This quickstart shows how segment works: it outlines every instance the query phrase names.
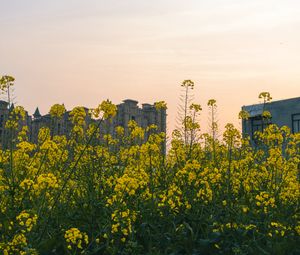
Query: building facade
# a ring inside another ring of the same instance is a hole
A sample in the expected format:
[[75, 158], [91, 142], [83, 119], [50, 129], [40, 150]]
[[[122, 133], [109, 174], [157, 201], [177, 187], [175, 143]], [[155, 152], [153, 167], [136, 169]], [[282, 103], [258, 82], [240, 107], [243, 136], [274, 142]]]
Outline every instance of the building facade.
[[[117, 115], [110, 121], [103, 122], [105, 132], [115, 135], [115, 129], [117, 126], [121, 126], [125, 129], [125, 134], [128, 134], [128, 121], [133, 120], [141, 127], [145, 128], [154, 123], [158, 127], [157, 132], [166, 132], [166, 110], [164, 109], [157, 110], [154, 106], [154, 104], [143, 104], [139, 108], [138, 101], [127, 99], [122, 102], [123, 103], [117, 105]], [[26, 116], [25, 121], [22, 122], [20, 126], [28, 125], [29, 131], [29, 140], [35, 144], [37, 142], [39, 130], [43, 127], [49, 127], [53, 135], [69, 135], [72, 128], [72, 124], [70, 120], [70, 111], [66, 112], [61, 119], [55, 121], [51, 118], [50, 114], [42, 115], [37, 107], [34, 113], [31, 117], [26, 111]], [[4, 101], [0, 101], [0, 147], [6, 147], [9, 139], [7, 132], [4, 127], [10, 111], [8, 103]], [[86, 122], [87, 126], [96, 120], [92, 119], [89, 114], [86, 114]], [[88, 108], [84, 108], [86, 113], [90, 112]]]
[[[5, 147], [7, 147], [10, 142], [12, 133], [10, 130], [6, 129], [5, 126], [6, 121], [9, 119], [9, 115], [10, 111], [14, 108], [14, 104], [10, 105], [5, 101], [0, 100], [0, 148]], [[25, 112], [25, 118], [24, 120], [22, 119], [19, 120], [19, 126], [21, 127], [26, 126], [30, 127], [31, 125], [31, 118], [28, 114], [28, 112]]]
[[0, 100], [0, 144], [4, 143], [5, 142], [6, 132], [5, 127], [5, 123], [8, 118], [9, 111], [8, 107], [8, 103], [4, 101]]
[[[247, 111], [250, 116], [248, 120], [243, 120], [242, 125], [242, 129], [243, 135], [249, 135], [251, 140], [254, 141], [254, 135], [256, 131], [263, 131], [267, 126], [271, 124], [275, 124], [280, 127], [284, 126], [288, 126], [291, 130], [291, 132], [296, 133], [300, 132], [300, 97], [270, 102], [263, 104], [257, 104], [245, 106], [242, 107], [242, 110]], [[271, 119], [267, 120], [263, 120], [262, 115], [263, 111], [269, 111], [271, 114]]]

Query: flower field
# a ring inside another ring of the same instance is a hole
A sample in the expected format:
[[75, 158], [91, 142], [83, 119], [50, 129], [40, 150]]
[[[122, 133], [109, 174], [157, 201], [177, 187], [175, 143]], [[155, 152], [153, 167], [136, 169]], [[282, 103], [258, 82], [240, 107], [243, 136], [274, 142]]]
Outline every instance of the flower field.
[[[10, 148], [0, 150], [0, 254], [12, 254], [271, 254], [300, 254], [300, 216], [299, 212], [300, 184], [300, 134], [292, 134], [288, 128], [271, 125], [262, 133], [257, 133], [257, 147], [252, 147], [247, 137], [243, 138], [238, 130], [229, 123], [222, 137], [218, 139], [213, 135], [201, 133], [196, 116], [201, 110], [201, 106], [191, 105], [189, 110], [191, 114], [185, 117], [183, 130], [175, 130], [172, 135], [168, 152], [164, 153], [165, 133], [157, 133], [154, 124], [144, 130], [131, 120], [128, 125], [129, 133], [124, 132], [124, 128], [118, 127], [114, 137], [104, 132], [98, 123], [109, 120], [115, 115], [116, 107], [107, 100], [89, 113], [99, 120], [88, 127], [84, 121], [86, 112], [80, 107], [74, 108], [70, 115], [74, 126], [69, 137], [53, 135], [51, 128], [40, 128], [37, 144], [29, 143], [26, 126], [19, 130], [19, 124], [24, 115], [24, 109], [15, 106], [5, 126], [11, 136]], [[61, 117], [64, 112], [63, 105], [54, 105], [49, 112], [54, 120]], [[167, 106], [162, 102], [156, 105], [157, 109]], [[215, 102], [210, 102], [212, 108]]]

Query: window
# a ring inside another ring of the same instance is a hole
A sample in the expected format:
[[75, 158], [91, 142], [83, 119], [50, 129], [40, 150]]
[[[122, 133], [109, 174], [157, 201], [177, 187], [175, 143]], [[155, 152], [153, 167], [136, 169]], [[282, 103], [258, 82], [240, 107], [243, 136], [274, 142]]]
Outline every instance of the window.
[[260, 131], [258, 132], [263, 132], [263, 130], [271, 124], [273, 124], [269, 121], [271, 120], [263, 120], [261, 116], [256, 116], [258, 117], [254, 117], [250, 119], [251, 121], [252, 137], [254, 137], [255, 133], [255, 132]]
[[61, 133], [61, 125], [62, 124], [58, 123], [57, 128], [57, 134], [60, 135]]
[[1, 115], [0, 118], [0, 128], [3, 127], [4, 117], [4, 115]]
[[292, 117], [292, 132], [295, 133], [299, 133], [300, 131], [300, 113], [298, 114], [293, 114]]

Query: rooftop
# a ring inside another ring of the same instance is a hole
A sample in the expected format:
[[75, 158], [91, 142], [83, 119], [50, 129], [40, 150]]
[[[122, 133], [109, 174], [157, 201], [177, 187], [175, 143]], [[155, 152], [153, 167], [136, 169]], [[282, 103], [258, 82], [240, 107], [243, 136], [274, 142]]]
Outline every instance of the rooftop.
[[[294, 98], [286, 99], [273, 101], [269, 102], [266, 102], [265, 107], [266, 110], [271, 109], [277, 108], [281, 108], [287, 105], [295, 104], [299, 104], [300, 106], [300, 97], [296, 97]], [[250, 117], [253, 117], [261, 115], [264, 109], [264, 103], [258, 103], [260, 104], [256, 104], [244, 106], [243, 105], [242, 109], [248, 111], [248, 112], [250, 115]]]

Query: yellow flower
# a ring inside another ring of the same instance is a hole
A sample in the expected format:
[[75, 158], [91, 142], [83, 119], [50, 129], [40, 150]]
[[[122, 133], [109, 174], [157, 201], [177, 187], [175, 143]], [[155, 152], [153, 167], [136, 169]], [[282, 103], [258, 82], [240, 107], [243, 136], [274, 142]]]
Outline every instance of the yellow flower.
[[261, 92], [259, 95], [259, 99], [263, 99], [267, 102], [272, 100], [272, 98], [269, 92]]
[[207, 104], [208, 106], [215, 107], [216, 105], [216, 100], [214, 99], [210, 99]]
[[70, 120], [71, 120], [73, 124], [77, 125], [82, 126], [85, 124], [86, 113], [86, 109], [85, 111], [84, 107], [75, 107], [70, 113]]
[[72, 228], [66, 231], [64, 236], [68, 245], [68, 249], [70, 249], [69, 246], [72, 248], [72, 244], [73, 245], [80, 249], [83, 249], [82, 245], [84, 242], [87, 246], [88, 242], [88, 236], [85, 232], [81, 232], [78, 228]]
[[243, 110], [239, 112], [239, 119], [248, 120], [250, 117], [249, 111], [248, 113], [246, 110]]
[[202, 111], [202, 107], [198, 104], [194, 104], [194, 103], [190, 105], [190, 110], [194, 110], [196, 112]]
[[62, 117], [66, 111], [65, 107], [62, 103], [62, 105], [58, 104], [56, 104], [52, 106], [49, 113], [50, 113], [51, 117], [62, 118]]
[[23, 227], [24, 226], [26, 227], [24, 231], [30, 232], [35, 224], [36, 224], [38, 216], [35, 214], [31, 216], [28, 212], [24, 211], [22, 211], [16, 218], [17, 222], [18, 220], [19, 225]]
[[167, 105], [165, 101], [158, 101], [160, 102], [155, 102], [154, 106], [157, 111], [159, 110], [163, 110], [167, 109]]
[[266, 119], [270, 119], [272, 116], [270, 112], [265, 110], [264, 112], [263, 110], [262, 117]]
[[243, 213], [247, 213], [249, 210], [249, 208], [244, 206], [242, 208]]
[[117, 107], [113, 104], [112, 103], [111, 101], [108, 100], [104, 101], [96, 108], [91, 110], [92, 116], [96, 118], [102, 117], [100, 115], [102, 114], [103, 119], [107, 119], [112, 118], [116, 115], [117, 111]]
[[182, 87], [189, 88], [193, 89], [194, 87], [194, 82], [190, 80], [184, 80], [181, 85]]

